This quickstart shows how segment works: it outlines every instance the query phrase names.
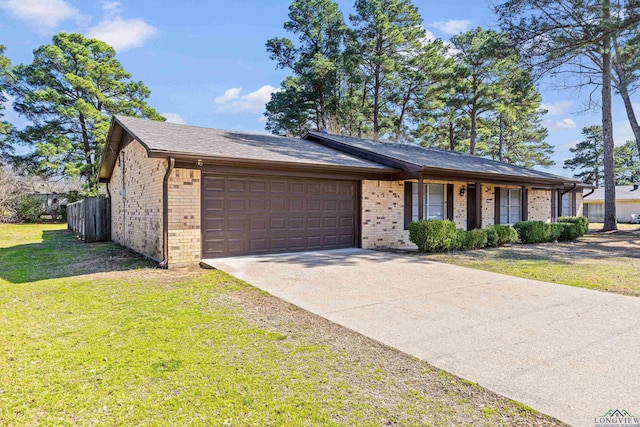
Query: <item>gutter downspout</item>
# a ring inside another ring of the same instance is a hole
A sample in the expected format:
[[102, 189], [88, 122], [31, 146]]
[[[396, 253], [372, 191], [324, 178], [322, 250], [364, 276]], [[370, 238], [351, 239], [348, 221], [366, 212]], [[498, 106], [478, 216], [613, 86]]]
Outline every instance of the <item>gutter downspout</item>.
[[561, 192], [561, 195], [564, 195], [576, 189], [577, 185], [577, 183], [574, 183], [572, 187], [569, 189], [565, 191]]
[[175, 165], [175, 158], [171, 156], [167, 158], [168, 164], [167, 170], [164, 176], [163, 181], [163, 211], [162, 215], [163, 233], [163, 259], [159, 265], [162, 268], [168, 268], [168, 199], [168, 180]]
[[583, 200], [584, 198], [589, 196], [595, 192], [595, 188], [592, 188], [590, 192], [586, 194], [583, 195]]

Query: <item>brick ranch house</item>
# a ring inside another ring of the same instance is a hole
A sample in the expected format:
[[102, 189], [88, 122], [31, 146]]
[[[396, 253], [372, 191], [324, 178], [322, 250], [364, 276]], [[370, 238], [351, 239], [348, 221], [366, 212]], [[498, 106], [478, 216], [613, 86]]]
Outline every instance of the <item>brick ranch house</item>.
[[454, 220], [459, 228], [470, 229], [496, 224], [512, 224], [521, 220], [555, 221], [558, 215], [582, 215], [582, 186], [572, 179], [455, 152], [312, 132], [300, 139], [211, 129], [118, 116], [112, 120], [99, 173], [99, 182], [106, 183], [111, 200], [112, 239], [168, 267], [198, 263], [203, 258], [354, 247], [371, 248], [412, 248], [407, 229], [410, 222], [419, 218], [440, 218]]

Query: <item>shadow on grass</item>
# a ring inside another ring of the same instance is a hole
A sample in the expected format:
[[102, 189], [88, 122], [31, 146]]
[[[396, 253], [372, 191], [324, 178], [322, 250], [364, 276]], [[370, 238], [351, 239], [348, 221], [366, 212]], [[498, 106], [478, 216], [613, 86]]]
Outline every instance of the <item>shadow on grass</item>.
[[70, 232], [66, 230], [50, 230], [42, 232], [42, 241], [40, 242], [11, 246], [0, 249], [0, 278], [12, 283], [23, 283], [56, 278], [70, 277], [100, 272], [115, 271], [123, 271], [156, 266], [151, 261], [117, 244], [111, 242], [97, 243], [85, 243], [79, 240]]

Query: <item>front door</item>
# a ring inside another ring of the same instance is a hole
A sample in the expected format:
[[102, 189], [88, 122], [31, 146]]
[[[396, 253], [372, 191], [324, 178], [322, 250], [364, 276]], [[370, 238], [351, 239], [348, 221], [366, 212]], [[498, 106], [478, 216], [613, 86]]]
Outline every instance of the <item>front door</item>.
[[467, 187], [467, 230], [471, 230], [477, 228], [477, 222], [476, 199], [477, 196], [476, 187], [474, 184], [468, 184]]

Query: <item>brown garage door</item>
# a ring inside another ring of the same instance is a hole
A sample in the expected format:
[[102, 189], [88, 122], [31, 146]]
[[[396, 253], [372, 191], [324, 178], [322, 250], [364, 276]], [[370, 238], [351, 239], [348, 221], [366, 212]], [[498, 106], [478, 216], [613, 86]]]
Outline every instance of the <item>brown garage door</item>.
[[240, 255], [354, 247], [356, 243], [356, 181], [348, 181], [290, 178], [203, 175], [202, 198], [202, 223], [203, 227], [202, 246], [203, 258]]

